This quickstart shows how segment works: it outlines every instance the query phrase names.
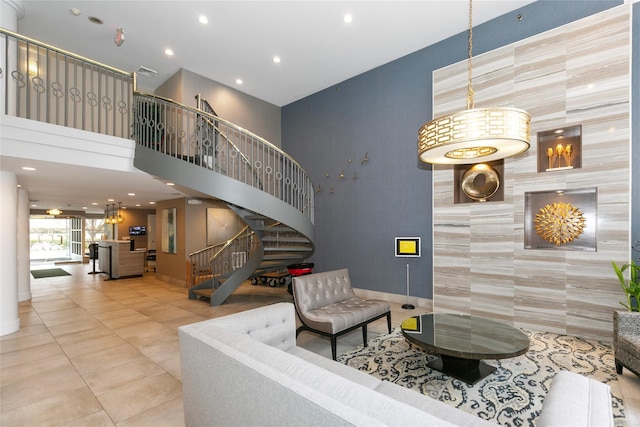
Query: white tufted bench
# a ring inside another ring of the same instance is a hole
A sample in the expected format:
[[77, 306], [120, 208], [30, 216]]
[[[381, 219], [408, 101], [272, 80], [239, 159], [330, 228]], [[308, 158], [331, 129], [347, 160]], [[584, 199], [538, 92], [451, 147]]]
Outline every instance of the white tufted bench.
[[389, 302], [375, 300], [366, 300], [359, 298], [354, 294], [347, 269], [337, 270], [294, 277], [292, 283], [294, 301], [297, 313], [303, 325], [297, 329], [296, 335], [305, 330], [320, 334], [331, 338], [332, 356], [336, 360], [336, 343], [337, 337], [358, 328], [362, 328], [364, 346], [367, 346], [367, 324], [371, 322], [386, 316], [389, 333], [391, 332], [391, 319]]

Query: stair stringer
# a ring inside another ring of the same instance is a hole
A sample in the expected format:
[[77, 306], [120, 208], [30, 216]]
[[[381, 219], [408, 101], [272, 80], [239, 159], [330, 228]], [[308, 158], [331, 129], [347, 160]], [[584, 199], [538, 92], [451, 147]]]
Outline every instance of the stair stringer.
[[208, 195], [213, 197], [258, 213], [264, 216], [278, 221], [301, 233], [312, 242], [314, 241], [314, 226], [310, 218], [306, 214], [277, 198], [261, 190], [211, 170], [136, 144], [134, 162], [135, 167], [153, 175]]

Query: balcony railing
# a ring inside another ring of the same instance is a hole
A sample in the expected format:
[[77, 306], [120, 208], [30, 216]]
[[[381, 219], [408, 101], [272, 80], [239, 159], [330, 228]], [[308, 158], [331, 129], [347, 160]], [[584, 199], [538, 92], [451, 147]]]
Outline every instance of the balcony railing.
[[3, 88], [0, 105], [3, 114], [119, 137], [130, 138], [131, 124], [131, 107], [133, 96], [133, 78], [131, 74], [66, 51], [56, 48], [7, 30], [0, 28], [1, 62]]

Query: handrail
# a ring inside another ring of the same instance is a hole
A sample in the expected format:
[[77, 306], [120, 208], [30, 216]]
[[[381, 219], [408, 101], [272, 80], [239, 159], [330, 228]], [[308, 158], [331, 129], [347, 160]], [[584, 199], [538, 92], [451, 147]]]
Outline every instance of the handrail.
[[129, 73], [2, 28], [0, 28], [3, 62], [2, 94], [0, 98], [0, 113], [117, 137], [129, 138], [131, 117], [130, 111], [133, 98], [132, 87], [134, 76]]
[[0, 27], [0, 33], [4, 33], [18, 39], [20, 39], [33, 44], [38, 45], [47, 49], [55, 51], [66, 56], [67, 56], [82, 60], [84, 62], [92, 64], [101, 68], [107, 69], [114, 72], [131, 77], [131, 73], [99, 62], [65, 50], [56, 47], [31, 38], [9, 30], [4, 28]]
[[140, 145], [160, 152], [167, 155], [216, 172], [265, 192], [288, 204], [304, 214], [313, 222], [313, 207], [315, 194], [312, 183], [308, 175], [292, 157], [264, 139], [228, 121], [196, 108], [190, 107], [168, 98], [134, 91], [133, 139]]
[[144, 92], [134, 91], [134, 95], [141, 95], [147, 97], [153, 98], [176, 105], [185, 110], [198, 114], [208, 116], [214, 121], [222, 122], [227, 126], [236, 130], [259, 141], [270, 148], [280, 153], [284, 157], [300, 168], [302, 169], [302, 167], [295, 159], [275, 145], [263, 138], [231, 122], [199, 109], [185, 105], [172, 99], [152, 94], [142, 93]]
[[239, 237], [250, 227], [247, 225], [240, 231], [235, 235], [229, 239], [223, 242], [221, 242], [208, 246], [205, 248], [193, 252], [189, 254], [189, 257], [195, 256], [219, 246], [225, 247], [230, 245], [231, 242]]

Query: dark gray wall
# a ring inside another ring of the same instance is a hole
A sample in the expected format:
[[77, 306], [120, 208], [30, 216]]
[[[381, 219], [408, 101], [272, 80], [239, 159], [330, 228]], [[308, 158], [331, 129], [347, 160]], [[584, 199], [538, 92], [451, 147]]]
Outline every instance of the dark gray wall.
[[[406, 265], [410, 264], [411, 296], [432, 298], [432, 193], [431, 166], [419, 164], [417, 160], [417, 132], [420, 126], [432, 118], [432, 71], [465, 59], [467, 55], [467, 36], [465, 32], [286, 106], [282, 110], [282, 145], [309, 173], [316, 186], [320, 185], [324, 191], [316, 194], [315, 215], [317, 251], [311, 260], [316, 264], [315, 272], [348, 267], [355, 287], [404, 295], [406, 288]], [[474, 28], [474, 56], [624, 3], [619, 1], [540, 1]], [[418, 236], [422, 238], [422, 257], [415, 259], [394, 258], [394, 238], [398, 236]], [[634, 105], [640, 105], [635, 81]], [[370, 160], [363, 165], [359, 164], [366, 152]], [[638, 182], [638, 167], [634, 167], [634, 182]], [[638, 222], [638, 206], [636, 200], [634, 222]], [[634, 45], [638, 46], [637, 27], [634, 36]], [[346, 179], [336, 178], [345, 169]], [[515, 19], [518, 13], [522, 14], [523, 20]], [[352, 179], [354, 171], [359, 177]], [[634, 236], [638, 241], [638, 229]]]
[[204, 100], [205, 98], [216, 112], [219, 117], [238, 125], [265, 139], [274, 145], [280, 147], [281, 141], [281, 109], [277, 106], [237, 90], [184, 69], [180, 69], [155, 91], [156, 95], [172, 99], [185, 105], [195, 107], [196, 103], [195, 97], [199, 92]]

